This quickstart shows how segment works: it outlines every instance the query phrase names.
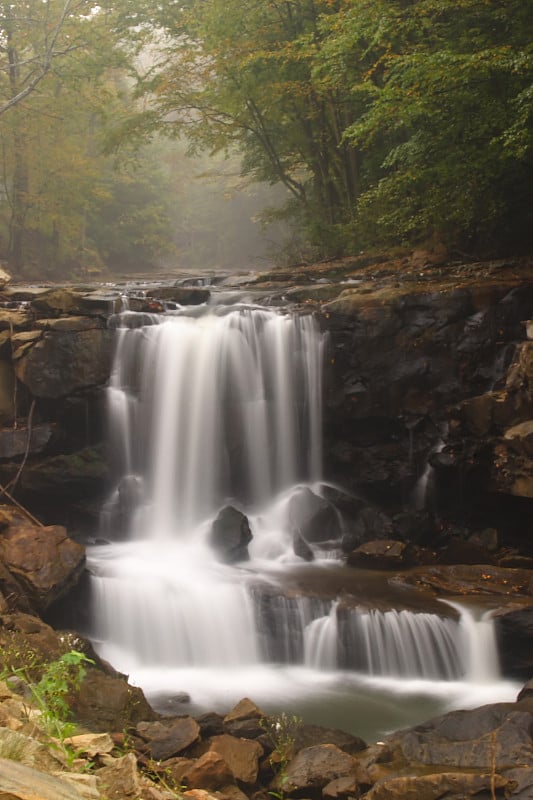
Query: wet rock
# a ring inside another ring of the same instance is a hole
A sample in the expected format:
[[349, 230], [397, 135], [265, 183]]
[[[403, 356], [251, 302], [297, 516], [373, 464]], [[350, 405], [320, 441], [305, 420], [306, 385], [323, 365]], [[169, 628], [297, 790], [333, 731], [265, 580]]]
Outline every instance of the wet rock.
[[517, 697], [517, 702], [526, 699], [533, 699], [533, 678], [525, 684], [519, 693]]
[[397, 569], [403, 567], [410, 566], [414, 560], [414, 552], [412, 546], [403, 542], [387, 540], [381, 540], [366, 543], [349, 554], [347, 558], [347, 562], [349, 566], [375, 569]]
[[355, 777], [355, 764], [352, 757], [334, 745], [324, 744], [306, 748], [298, 752], [296, 756], [289, 762], [286, 771], [283, 789], [290, 794], [321, 789], [332, 781], [342, 777]]
[[84, 800], [82, 796], [75, 787], [62, 779], [52, 776], [26, 765], [10, 760], [0, 758], [0, 799], [5, 800]]
[[208, 751], [196, 761], [192, 767], [184, 773], [183, 778], [184, 783], [190, 788], [213, 790], [218, 789], [225, 785], [233, 783], [233, 775], [229, 767], [223, 758], [217, 753], [212, 751]]
[[219, 512], [212, 525], [209, 540], [210, 544], [222, 562], [230, 564], [249, 559], [248, 544], [252, 539], [252, 535], [247, 517], [242, 512], [231, 506], [227, 506]]
[[10, 523], [0, 539], [0, 559], [9, 572], [23, 588], [32, 606], [37, 610], [43, 611], [75, 585], [83, 570], [85, 562], [85, 551], [83, 546], [69, 538], [65, 529], [61, 526], [39, 527], [30, 523], [22, 513], [4, 506], [3, 513], [10, 515]]
[[467, 541], [457, 537], [452, 537], [446, 546], [440, 552], [438, 556], [439, 563], [452, 565], [457, 564], [473, 565], [480, 564], [490, 564], [494, 563], [494, 558], [482, 544], [471, 541]]
[[506, 676], [521, 679], [528, 679], [533, 676], [533, 607], [528, 607], [511, 611], [507, 613], [498, 615], [495, 619], [495, 626], [501, 669]]
[[156, 760], [165, 760], [174, 756], [178, 755], [198, 739], [200, 732], [200, 728], [197, 722], [192, 717], [182, 717], [170, 724], [156, 722], [148, 723], [140, 722], [136, 729], [140, 736], [148, 742], [148, 747], [152, 757]]
[[[41, 453], [48, 446], [57, 430], [57, 426], [50, 423], [40, 423], [32, 426], [30, 431], [26, 426], [6, 429], [0, 429], [0, 458], [5, 459], [10, 459], [22, 456], [27, 452], [33, 455]], [[0, 381], [1, 379], [1, 369], [0, 371]]]
[[474, 595], [531, 596], [531, 575], [528, 569], [504, 568], [491, 565], [447, 565], [416, 568], [407, 573], [400, 574], [389, 579], [390, 583], [401, 586], [415, 586], [419, 589], [437, 594], [460, 595]]
[[172, 301], [181, 305], [198, 305], [208, 302], [211, 293], [209, 289], [196, 287], [172, 286], [159, 287], [152, 293], [159, 299]]
[[515, 764], [531, 764], [533, 757], [533, 743], [531, 736], [533, 713], [510, 703], [501, 703], [464, 711], [452, 712], [405, 731], [401, 731], [387, 738], [387, 746], [399, 749], [406, 763], [419, 765], [473, 769], [490, 772], [491, 768], [499, 772]]
[[359, 511], [356, 517], [347, 527], [342, 538], [342, 548], [343, 552], [348, 553], [355, 549], [360, 545], [377, 540], [390, 540], [394, 532], [394, 527], [392, 522], [386, 514], [371, 506], [366, 506]]
[[327, 500], [313, 493], [308, 487], [300, 489], [291, 499], [288, 508], [288, 515], [293, 533], [309, 545], [340, 540], [342, 533], [339, 516], [333, 504]]
[[106, 460], [104, 448], [100, 446], [89, 446], [70, 453], [38, 458], [26, 465], [18, 484], [25, 498], [29, 498], [33, 505], [40, 505], [49, 503], [56, 504], [62, 503], [73, 505], [77, 501], [92, 498], [101, 498], [109, 477], [109, 468]]
[[34, 397], [43, 398], [57, 398], [65, 396], [73, 392], [105, 384], [109, 374], [111, 358], [112, 332], [98, 327], [87, 330], [65, 331], [45, 331], [41, 338], [23, 352], [16, 351], [15, 369], [17, 377], [29, 390]]
[[364, 800], [440, 800], [444, 798], [448, 800], [467, 800], [471, 798], [489, 797], [489, 794], [480, 794], [484, 791], [488, 793], [493, 787], [495, 791], [512, 784], [508, 779], [498, 775], [493, 776], [488, 772], [484, 774], [470, 774], [456, 771], [417, 776], [401, 776], [386, 778], [380, 781], [368, 792], [364, 796]]
[[39, 314], [44, 315], [56, 316], [63, 314], [76, 315], [82, 311], [79, 294], [68, 289], [61, 288], [44, 291], [32, 299], [32, 306]]
[[224, 733], [224, 718], [215, 712], [209, 712], [195, 718], [200, 727], [201, 735], [204, 739]]
[[300, 750], [313, 745], [328, 744], [332, 744], [347, 753], [352, 755], [365, 749], [367, 745], [361, 738], [352, 734], [339, 730], [313, 725], [304, 725], [299, 726], [294, 733], [295, 750]]

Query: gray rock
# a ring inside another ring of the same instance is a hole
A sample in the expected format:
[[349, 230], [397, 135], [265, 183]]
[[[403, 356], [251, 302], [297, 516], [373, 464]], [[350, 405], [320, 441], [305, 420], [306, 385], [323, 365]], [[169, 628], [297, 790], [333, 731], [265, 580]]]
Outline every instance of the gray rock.
[[242, 512], [231, 506], [226, 506], [219, 513], [213, 522], [209, 538], [209, 542], [221, 561], [229, 564], [249, 559], [248, 544], [252, 539], [252, 535], [247, 517]]

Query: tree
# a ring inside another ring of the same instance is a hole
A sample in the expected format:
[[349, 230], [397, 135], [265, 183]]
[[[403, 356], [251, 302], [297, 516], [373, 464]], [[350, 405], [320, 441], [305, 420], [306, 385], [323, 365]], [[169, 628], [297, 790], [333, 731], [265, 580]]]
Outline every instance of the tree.
[[0, 116], [26, 99], [34, 91], [51, 70], [55, 60], [66, 56], [79, 46], [77, 39], [72, 36], [70, 23], [75, 19], [92, 13], [92, 3], [81, 0], [43, 0], [20, 2], [15, 3], [0, 2]]

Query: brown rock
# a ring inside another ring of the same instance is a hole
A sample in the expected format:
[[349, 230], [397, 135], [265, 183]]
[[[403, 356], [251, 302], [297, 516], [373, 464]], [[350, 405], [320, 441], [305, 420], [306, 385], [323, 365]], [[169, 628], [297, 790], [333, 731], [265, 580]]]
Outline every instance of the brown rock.
[[12, 309], [2, 308], [0, 311], [0, 330], [20, 329], [32, 324], [33, 319], [33, 315], [31, 311], [26, 309]]
[[0, 557], [6, 568], [27, 593], [31, 604], [39, 611], [44, 610], [75, 584], [85, 565], [85, 551], [82, 545], [70, 539], [62, 526], [39, 527], [32, 524], [19, 512], [9, 511], [11, 518], [10, 525], [0, 540]]
[[256, 719], [262, 719], [266, 717], [266, 714], [260, 709], [248, 698], [242, 698], [237, 704], [224, 718], [224, 722], [225, 724], [233, 721], [251, 718]]
[[[355, 776], [355, 762], [351, 756], [333, 745], [327, 744], [309, 747], [302, 750], [288, 764], [283, 785], [279, 787], [290, 793], [320, 789], [338, 778]], [[280, 780], [278, 777], [275, 782], [276, 787], [279, 786]]]
[[[15, 411], [14, 398], [15, 378], [12, 365], [6, 361], [1, 360], [0, 363], [0, 424], [10, 423], [13, 420]], [[0, 453], [4, 454], [1, 448]]]
[[95, 669], [89, 669], [78, 693], [73, 701], [73, 708], [78, 719], [88, 728], [95, 731], [121, 731], [127, 726], [136, 724], [141, 720], [147, 720], [154, 719], [155, 715], [145, 698], [141, 689], [128, 685], [125, 679], [108, 675]]
[[210, 750], [219, 754], [226, 762], [236, 779], [244, 783], [253, 784], [257, 781], [259, 766], [259, 759], [264, 753], [263, 749], [257, 741], [236, 738], [236, 737], [224, 734], [212, 738], [210, 746]]
[[200, 728], [197, 722], [191, 717], [181, 717], [169, 725], [158, 722], [147, 723], [143, 721], [137, 725], [137, 733], [146, 740], [152, 757], [157, 760], [165, 760], [177, 755], [199, 739]]
[[52, 316], [62, 314], [75, 314], [80, 312], [80, 298], [78, 294], [70, 290], [63, 288], [47, 290], [32, 299], [32, 307], [42, 314], [49, 314]]
[[405, 731], [401, 731], [387, 738], [388, 745], [398, 748], [408, 763], [432, 766], [472, 769], [489, 771], [493, 768], [500, 772], [513, 764], [533, 764], [533, 743], [531, 737], [531, 730], [533, 726], [533, 713], [511, 703], [501, 703], [464, 711], [452, 712]]
[[89, 330], [69, 331], [50, 330], [44, 333], [41, 339], [37, 341], [17, 358], [15, 368], [18, 379], [27, 387], [34, 397], [55, 398], [65, 396], [75, 391], [105, 384], [109, 374], [111, 354], [112, 331], [95, 327]]
[[192, 767], [183, 775], [183, 780], [190, 789], [202, 789], [215, 790], [233, 782], [234, 777], [229, 767], [221, 756], [217, 753], [212, 751], [208, 751], [196, 761]]
[[83, 800], [82, 795], [72, 785], [61, 779], [44, 773], [31, 767], [11, 760], [0, 758], [0, 800]]
[[98, 769], [96, 772], [102, 792], [108, 800], [124, 800], [130, 798], [137, 798], [141, 796], [142, 786], [137, 768], [137, 762], [133, 753], [129, 753], [124, 756], [115, 760], [108, 766]]
[[360, 789], [354, 776], [348, 776], [336, 779], [327, 784], [322, 791], [322, 797], [334, 800], [351, 797], [356, 798], [360, 796]]
[[212, 794], [206, 790], [200, 789], [192, 789], [182, 793], [184, 797], [190, 798], [190, 800], [219, 800], [219, 794]]
[[357, 548], [348, 555], [347, 562], [350, 566], [363, 567], [377, 569], [395, 569], [413, 564], [413, 552], [411, 546], [407, 543], [391, 540], [377, 540], [368, 542]]
[[176, 757], [164, 761], [162, 765], [165, 771], [177, 786], [181, 786], [183, 781], [183, 775], [195, 764], [194, 759], [182, 757]]
[[448, 800], [465, 800], [479, 796], [483, 790], [490, 791], [492, 785], [496, 790], [507, 786], [509, 781], [500, 775], [463, 773], [459, 772], [451, 772], [417, 776], [404, 776], [387, 778], [379, 782], [368, 792], [364, 796], [364, 800], [440, 800], [444, 798]]

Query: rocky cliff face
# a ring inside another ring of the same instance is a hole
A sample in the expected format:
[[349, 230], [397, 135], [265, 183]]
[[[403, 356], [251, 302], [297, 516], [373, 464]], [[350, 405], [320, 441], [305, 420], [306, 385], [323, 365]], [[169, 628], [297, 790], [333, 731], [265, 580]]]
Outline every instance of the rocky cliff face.
[[323, 306], [324, 323], [331, 335], [329, 379], [326, 418], [326, 474], [365, 494], [393, 514], [408, 510], [431, 510], [442, 527], [461, 526], [480, 532], [488, 528], [497, 529], [502, 541], [529, 553], [527, 514], [533, 519], [533, 473], [531, 464], [533, 424], [533, 342], [527, 339], [527, 321], [533, 308], [533, 286], [528, 282], [505, 282], [487, 279], [482, 285], [442, 285], [436, 292], [423, 286], [387, 287], [365, 293], [354, 288]]
[[[529, 260], [439, 268], [417, 257], [407, 262], [367, 263], [361, 259], [288, 271], [278, 270], [252, 280], [239, 279], [248, 296], [270, 304], [291, 305], [317, 313], [330, 338], [326, 372], [325, 435], [325, 476], [362, 496], [394, 518], [394, 529], [387, 529], [387, 537], [437, 540], [440, 535], [481, 536], [484, 545], [503, 544], [531, 556], [527, 519], [533, 519], [533, 342], [528, 336], [528, 321], [533, 315], [533, 270]], [[13, 288], [3, 289], [0, 330], [0, 482], [7, 487], [16, 479], [15, 496], [47, 522], [90, 528], [107, 486], [103, 389], [109, 376], [113, 335], [108, 318], [121, 306], [120, 291]], [[131, 300], [137, 311], [162, 311], [164, 301], [205, 302], [209, 291], [186, 288], [194, 297], [182, 297], [183, 288], [166, 285], [151, 290], [152, 297]]]

